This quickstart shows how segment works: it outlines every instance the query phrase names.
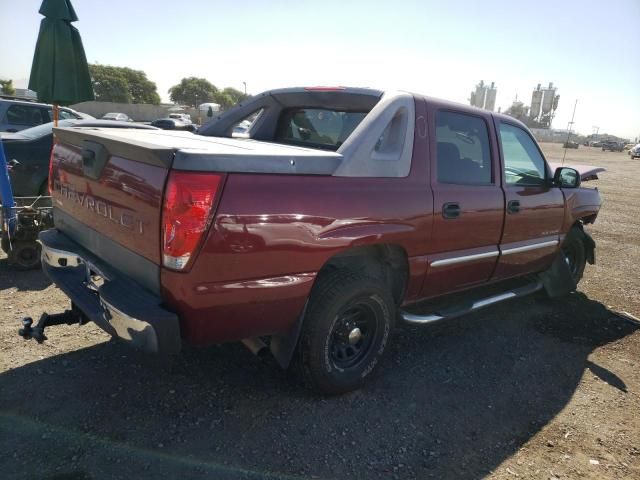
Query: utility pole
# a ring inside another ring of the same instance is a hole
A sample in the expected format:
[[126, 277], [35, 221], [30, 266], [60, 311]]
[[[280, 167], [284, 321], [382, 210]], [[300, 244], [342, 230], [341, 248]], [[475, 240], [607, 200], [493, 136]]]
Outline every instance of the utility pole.
[[246, 96], [247, 92], [247, 85], [245, 81], [242, 82], [244, 86], [244, 93]]
[[568, 143], [570, 139], [571, 134], [571, 130], [575, 122], [574, 121], [577, 104], [578, 100], [576, 99], [571, 120], [568, 124], [567, 131], [568, 129], [567, 139], [564, 150], [562, 162], [562, 165], [564, 165]]

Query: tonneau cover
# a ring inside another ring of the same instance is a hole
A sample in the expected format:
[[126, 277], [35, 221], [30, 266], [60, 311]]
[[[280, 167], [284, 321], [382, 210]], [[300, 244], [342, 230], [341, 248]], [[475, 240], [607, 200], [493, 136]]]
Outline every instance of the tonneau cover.
[[66, 143], [82, 147], [83, 140], [102, 144], [113, 155], [180, 170], [258, 173], [296, 174], [310, 174], [331, 175], [341, 163], [343, 158], [341, 154], [314, 149], [245, 139], [200, 136], [187, 132], [180, 132], [156, 130], [105, 129], [95, 128], [70, 128], [55, 128], [56, 135]]

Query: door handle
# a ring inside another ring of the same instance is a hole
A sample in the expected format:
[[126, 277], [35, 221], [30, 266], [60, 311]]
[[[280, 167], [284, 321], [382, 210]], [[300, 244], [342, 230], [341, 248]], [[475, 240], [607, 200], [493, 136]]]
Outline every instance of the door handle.
[[442, 214], [443, 218], [447, 219], [451, 219], [458, 218], [461, 214], [461, 209], [459, 203], [455, 202], [448, 202], [443, 205], [442, 210]]
[[511, 214], [519, 213], [520, 211], [520, 201], [518, 200], [512, 200], [508, 202], [507, 207], [507, 212]]

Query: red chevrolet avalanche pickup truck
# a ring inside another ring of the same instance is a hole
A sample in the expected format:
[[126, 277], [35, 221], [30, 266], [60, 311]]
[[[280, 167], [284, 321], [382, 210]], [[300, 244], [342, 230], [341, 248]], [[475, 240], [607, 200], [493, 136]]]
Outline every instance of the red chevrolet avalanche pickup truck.
[[[499, 301], [544, 289], [553, 296], [574, 290], [587, 262], [593, 263], [595, 244], [583, 229], [596, 218], [601, 202], [597, 189], [580, 187], [580, 172], [565, 166], [552, 171], [528, 129], [515, 118], [409, 93], [346, 88], [295, 88], [270, 91], [251, 98], [203, 126], [198, 133], [86, 128], [57, 128], [49, 178], [56, 228], [41, 234], [43, 271], [71, 298], [72, 306], [63, 320], [93, 321], [108, 332], [148, 351], [176, 353], [184, 342], [199, 346], [240, 340], [255, 351], [267, 344], [282, 367], [295, 364], [309, 386], [327, 394], [358, 388], [377, 365], [396, 322], [423, 324], [459, 315]], [[24, 335], [61, 320], [47, 322], [46, 315], [35, 330], [28, 324]]]

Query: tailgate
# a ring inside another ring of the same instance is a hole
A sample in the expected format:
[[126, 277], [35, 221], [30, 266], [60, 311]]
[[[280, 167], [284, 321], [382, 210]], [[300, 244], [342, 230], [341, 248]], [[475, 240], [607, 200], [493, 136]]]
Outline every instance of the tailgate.
[[160, 245], [160, 226], [162, 210], [162, 195], [166, 179], [174, 154], [174, 149], [167, 146], [151, 145], [135, 141], [135, 134], [128, 134], [129, 138], [120, 138], [116, 129], [105, 130], [77, 129], [56, 129], [57, 142], [53, 150], [50, 182], [53, 201], [55, 226], [91, 252], [155, 293], [159, 291]]

